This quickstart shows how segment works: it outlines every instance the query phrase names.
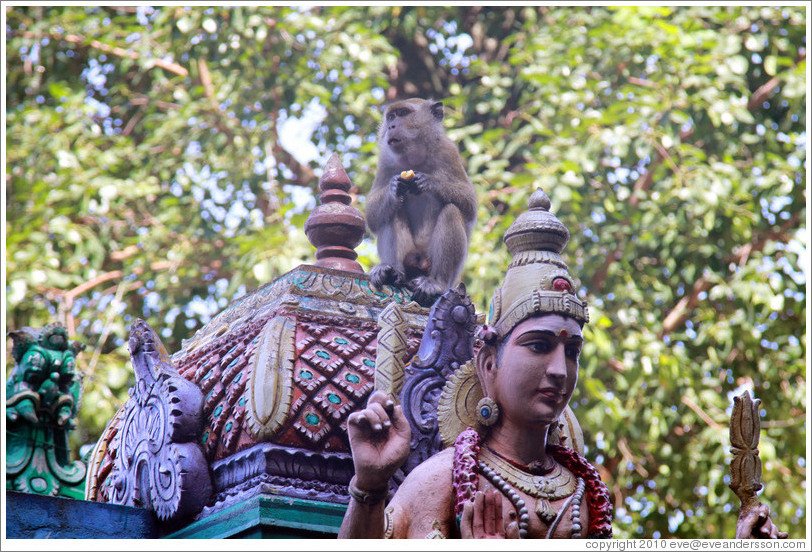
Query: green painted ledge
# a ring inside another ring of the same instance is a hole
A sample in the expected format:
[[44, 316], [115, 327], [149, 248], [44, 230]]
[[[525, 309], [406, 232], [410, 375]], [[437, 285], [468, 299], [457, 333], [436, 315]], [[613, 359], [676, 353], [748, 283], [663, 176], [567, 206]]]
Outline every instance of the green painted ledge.
[[336, 538], [340, 526], [346, 509], [346, 505], [269, 495], [258, 495], [191, 524], [162, 538], [181, 539], [220, 539], [224, 538], [247, 539], [272, 538]]

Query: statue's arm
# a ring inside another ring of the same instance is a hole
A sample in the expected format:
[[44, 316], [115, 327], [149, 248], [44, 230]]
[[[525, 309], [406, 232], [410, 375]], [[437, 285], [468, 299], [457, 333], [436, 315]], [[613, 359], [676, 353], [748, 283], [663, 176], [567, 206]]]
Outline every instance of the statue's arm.
[[387, 506], [382, 502], [371, 505], [364, 504], [352, 499], [344, 518], [338, 538], [381, 538], [385, 537], [397, 539], [446, 538], [454, 538], [458, 536], [453, 517], [454, 503], [451, 475], [453, 456], [453, 449], [446, 449], [423, 462], [407, 476]]
[[411, 430], [401, 408], [387, 394], [376, 390], [370, 397], [366, 408], [350, 415], [347, 422], [348, 434], [356, 473], [350, 483], [349, 490], [352, 497], [338, 534], [338, 538], [379, 538], [383, 536], [384, 526], [384, 503], [391, 478], [404, 462], [409, 452]]
[[383, 538], [384, 534], [384, 510], [385, 506], [383, 501], [373, 504], [363, 504], [351, 498], [338, 534], [338, 538], [343, 539], [349, 538], [356, 539], [372, 539]]

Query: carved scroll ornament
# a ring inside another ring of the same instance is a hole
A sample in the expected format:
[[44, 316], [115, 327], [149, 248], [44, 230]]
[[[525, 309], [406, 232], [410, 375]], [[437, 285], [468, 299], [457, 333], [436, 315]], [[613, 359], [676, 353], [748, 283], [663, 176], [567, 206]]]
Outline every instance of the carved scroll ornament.
[[153, 509], [160, 520], [167, 521], [186, 518], [200, 511], [210, 497], [212, 489], [208, 465], [198, 442], [202, 424], [202, 394], [196, 385], [181, 377], [171, 363], [168, 355], [158, 336], [143, 320], [137, 319], [131, 329], [129, 343], [132, 361], [136, 374], [136, 386], [130, 390], [131, 397], [124, 407], [120, 429], [112, 444], [118, 451], [111, 473], [103, 490], [109, 502]]

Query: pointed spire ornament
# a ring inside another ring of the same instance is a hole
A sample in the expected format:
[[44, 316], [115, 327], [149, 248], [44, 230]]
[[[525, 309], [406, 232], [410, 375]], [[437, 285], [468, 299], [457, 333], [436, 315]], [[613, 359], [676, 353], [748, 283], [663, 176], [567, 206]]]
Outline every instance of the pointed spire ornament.
[[316, 266], [327, 268], [363, 273], [363, 269], [357, 261], [357, 252], [353, 249], [360, 244], [366, 231], [365, 220], [359, 211], [350, 205], [351, 198], [348, 193], [352, 184], [342, 165], [338, 154], [334, 153], [327, 162], [319, 182], [319, 188], [322, 192], [319, 198], [320, 204], [311, 213], [305, 223], [305, 232], [309, 240], [316, 248]]

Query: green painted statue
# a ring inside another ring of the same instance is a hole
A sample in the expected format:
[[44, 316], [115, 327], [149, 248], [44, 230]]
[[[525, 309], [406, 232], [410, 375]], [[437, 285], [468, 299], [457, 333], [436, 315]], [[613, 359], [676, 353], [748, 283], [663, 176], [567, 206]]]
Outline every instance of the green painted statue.
[[16, 363], [6, 384], [7, 451], [6, 456], [7, 489], [54, 496], [58, 495], [74, 498], [83, 498], [86, 467], [81, 461], [70, 461], [68, 434], [74, 428], [81, 392], [81, 376], [76, 370], [75, 356], [85, 346], [69, 339], [65, 328], [57, 324], [52, 324], [40, 329], [26, 327], [8, 333], [13, 340], [12, 355]]

